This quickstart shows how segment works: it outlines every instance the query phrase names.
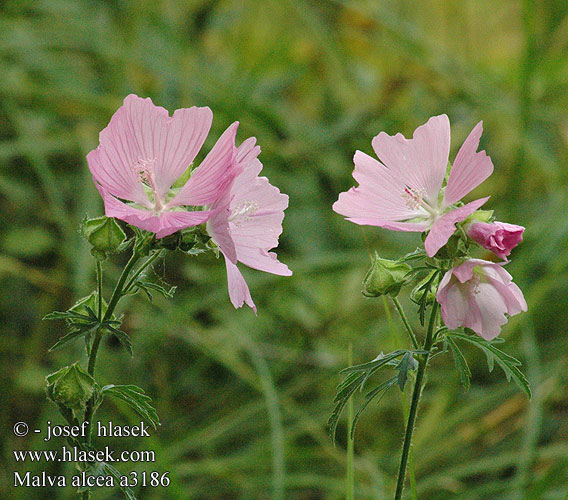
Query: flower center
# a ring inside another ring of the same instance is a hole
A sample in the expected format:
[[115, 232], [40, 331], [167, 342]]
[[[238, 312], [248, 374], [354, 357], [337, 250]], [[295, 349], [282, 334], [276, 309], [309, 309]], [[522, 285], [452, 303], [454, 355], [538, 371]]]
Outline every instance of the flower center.
[[238, 227], [245, 222], [250, 220], [256, 213], [259, 208], [258, 202], [254, 201], [244, 201], [242, 204], [232, 209], [231, 213], [229, 216], [228, 221], [231, 222]]
[[424, 199], [425, 191], [422, 189], [418, 190], [405, 185], [404, 191], [401, 195], [405, 201], [408, 208], [412, 210], [417, 210], [421, 208], [425, 210], [429, 214], [434, 217], [437, 217], [439, 214], [437, 209]]
[[157, 213], [161, 211], [163, 207], [162, 203], [158, 194], [155, 182], [155, 177], [153, 165], [157, 159], [153, 158], [138, 158], [136, 162], [133, 166], [133, 170], [137, 173], [141, 182], [152, 190], [154, 206], [153, 211]]
[[481, 279], [478, 271], [474, 268], [472, 275], [472, 278], [469, 280], [470, 290], [473, 295], [477, 295], [480, 293], [479, 286], [481, 282]]

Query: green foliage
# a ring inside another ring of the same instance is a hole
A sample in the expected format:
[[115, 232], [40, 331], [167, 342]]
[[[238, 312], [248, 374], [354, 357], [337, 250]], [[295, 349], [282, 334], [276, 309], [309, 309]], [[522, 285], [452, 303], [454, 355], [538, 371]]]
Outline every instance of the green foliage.
[[445, 341], [451, 352], [454, 359], [455, 366], [460, 376], [460, 380], [466, 391], [470, 390], [470, 385], [471, 371], [467, 362], [463, 354], [451, 336], [449, 335], [445, 337]]
[[134, 385], [106, 385], [101, 390], [101, 396], [109, 395], [119, 399], [125, 402], [143, 418], [146, 420], [155, 428], [160, 424], [158, 416], [155, 409], [151, 404], [151, 398], [144, 393], [144, 390]]
[[[101, 321], [93, 309], [98, 296], [96, 291], [78, 301], [78, 302], [67, 311], [63, 312], [55, 312], [45, 315], [43, 320], [65, 320], [70, 331], [59, 339], [48, 351], [53, 351], [59, 349], [64, 346], [69, 342], [84, 336], [87, 352], [90, 348], [90, 341], [93, 334], [100, 330], [104, 332], [113, 334], [120, 342], [123, 347], [132, 355], [132, 344], [128, 335], [119, 329], [121, 321], [113, 318], [105, 321]], [[102, 314], [104, 314], [108, 306], [103, 301]]]
[[[172, 470], [171, 487], [143, 490], [146, 500], [253, 498], [343, 500], [345, 451], [330, 444], [325, 424], [348, 342], [353, 343], [355, 359], [368, 359], [380, 350], [394, 350], [382, 308], [360, 296], [360, 286], [373, 249], [394, 260], [419, 243], [418, 236], [351, 224], [330, 210], [339, 193], [354, 185], [352, 157], [357, 149], [374, 156], [370, 140], [381, 131], [408, 136], [431, 115], [446, 112], [452, 124], [452, 158], [475, 123], [485, 121], [480, 147], [491, 156], [496, 170], [466, 201], [491, 194], [486, 206], [504, 221], [527, 226], [524, 243], [514, 250], [507, 268], [526, 295], [530, 312], [514, 317], [503, 330], [508, 353], [523, 361], [534, 395], [529, 405], [503, 377], [489, 376], [481, 358], [457, 339], [472, 371], [470, 392], [463, 392], [450, 355], [433, 358], [414, 443], [419, 500], [562, 499], [568, 495], [567, 361], [565, 332], [568, 328], [568, 237], [567, 60], [566, 1], [525, 2], [480, 0], [461, 2], [268, 1], [110, 2], [83, 0], [5, 0], [1, 8], [0, 85], [0, 241], [1, 393], [7, 403], [0, 417], [6, 474], [17, 467], [9, 451], [14, 448], [53, 449], [35, 434], [16, 442], [11, 430], [16, 418], [39, 423], [60, 418], [44, 394], [44, 376], [78, 358], [74, 346], [45, 355], [58, 333], [58, 324], [38, 321], [47, 311], [63, 311], [94, 288], [94, 270], [89, 246], [76, 230], [85, 214], [103, 215], [103, 207], [84, 156], [98, 145], [98, 134], [130, 91], [148, 97], [169, 110], [195, 105], [211, 107], [215, 117], [204, 149], [208, 150], [232, 120], [240, 120], [237, 142], [254, 135], [262, 148], [263, 175], [290, 197], [278, 256], [295, 272], [289, 279], [243, 269], [260, 315], [233, 309], [227, 297], [225, 267], [207, 252], [191, 259], [180, 251], [170, 255], [156, 271], [177, 288], [175, 300], [147, 302], [142, 295], [125, 298], [119, 305], [135, 344], [136, 356], [130, 360], [106, 335], [96, 367], [104, 367], [105, 381], [123, 380], [142, 386], [152, 396], [164, 424], [150, 442], [127, 444], [156, 450], [155, 470]], [[356, 498], [389, 498], [401, 437], [399, 398], [385, 397], [372, 418], [359, 419], [355, 460]], [[1, 480], [0, 499], [29, 500], [30, 491]], [[47, 488], [34, 491], [34, 500], [64, 500], [75, 492]], [[126, 255], [118, 253], [105, 263], [105, 280], [114, 281]], [[103, 405], [99, 418], [117, 421], [128, 417], [119, 406]], [[93, 500], [115, 499], [120, 491], [93, 491]], [[127, 464], [124, 470], [150, 470], [147, 464]], [[24, 469], [40, 473], [46, 464], [27, 464]], [[250, 360], [259, 358], [267, 368], [263, 373]]]
[[[447, 334], [448, 337], [458, 339], [474, 345], [482, 350], [487, 357], [488, 366], [490, 372], [493, 370], [495, 361], [503, 369], [508, 381], [513, 380], [526, 395], [530, 400], [531, 394], [530, 385], [524, 374], [520, 371], [519, 367], [523, 364], [518, 360], [499, 349], [495, 345], [496, 341], [489, 342], [474, 334], [470, 335], [449, 331]], [[466, 367], [461, 370], [468, 370]]]
[[[122, 474], [113, 466], [107, 463], [103, 463], [104, 471], [109, 475], [113, 477], [117, 485], [120, 485], [121, 481]], [[130, 487], [118, 486], [124, 495], [127, 500], [138, 500], [133, 491]]]
[[[357, 413], [353, 421], [351, 434], [354, 435], [355, 429], [361, 413], [373, 399], [384, 394], [393, 384], [398, 383], [402, 391], [407, 379], [408, 370], [416, 367], [413, 361], [412, 352], [404, 350], [397, 350], [385, 355], [382, 354], [370, 362], [346, 368], [340, 372], [347, 375], [337, 388], [337, 393], [334, 400], [335, 406], [331, 415], [328, 421], [330, 436], [334, 440], [340, 415], [350, 399], [358, 389], [361, 393], [362, 392], [369, 378], [380, 369], [388, 365], [392, 365], [399, 371], [398, 375], [381, 384], [370, 392], [366, 394], [364, 403]], [[397, 363], [396, 360], [402, 356], [402, 360]]]

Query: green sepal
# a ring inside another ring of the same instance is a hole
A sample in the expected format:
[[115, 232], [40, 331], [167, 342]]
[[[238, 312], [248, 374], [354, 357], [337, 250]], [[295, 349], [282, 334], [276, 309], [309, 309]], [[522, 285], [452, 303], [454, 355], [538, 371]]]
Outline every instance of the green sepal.
[[140, 257], [143, 257], [149, 255], [157, 241], [154, 233], [149, 232], [141, 229], [135, 226], [128, 226], [133, 230], [135, 234], [134, 253]]
[[400, 261], [393, 261], [386, 259], [380, 258], [379, 255], [375, 252], [371, 266], [367, 272], [363, 281], [363, 287], [362, 292], [365, 297], [377, 297], [387, 294], [393, 296], [398, 295], [402, 286], [408, 282], [408, 275], [413, 269], [407, 264]]
[[182, 231], [178, 248], [181, 251], [190, 255], [196, 255], [212, 251], [218, 256], [218, 248], [209, 235], [203, 228], [198, 226], [189, 230]]
[[46, 377], [47, 393], [48, 398], [56, 403], [72, 410], [82, 410], [87, 401], [91, 398], [95, 385], [95, 380], [77, 362], [51, 374]]
[[92, 246], [91, 252], [93, 256], [100, 260], [104, 260], [110, 255], [119, 251], [121, 247], [126, 240], [126, 235], [114, 218], [104, 216], [93, 219], [84, 218], [81, 224], [80, 232], [89, 242]]

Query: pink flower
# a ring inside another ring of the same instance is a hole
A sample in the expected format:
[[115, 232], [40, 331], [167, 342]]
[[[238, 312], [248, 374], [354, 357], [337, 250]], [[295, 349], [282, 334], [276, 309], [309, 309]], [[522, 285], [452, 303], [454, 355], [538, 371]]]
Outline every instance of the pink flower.
[[485, 248], [493, 252], [504, 261], [511, 252], [522, 240], [522, 236], [525, 228], [521, 226], [501, 222], [487, 223], [478, 221], [469, 225], [466, 230], [468, 236], [473, 240]]
[[450, 270], [444, 275], [437, 292], [437, 300], [440, 304], [442, 317], [447, 327], [454, 330], [460, 326], [469, 328], [488, 341], [499, 335], [501, 327], [508, 321], [506, 315], [512, 316], [527, 310], [527, 304], [519, 287], [513, 283], [511, 275], [503, 269], [502, 265], [478, 259], [471, 259]]
[[354, 158], [355, 168], [352, 176], [359, 182], [359, 186], [341, 194], [333, 206], [334, 210], [356, 224], [379, 226], [391, 230], [421, 232], [430, 231], [425, 241], [426, 253], [431, 257], [446, 243], [455, 230], [455, 224], [464, 220], [487, 201], [488, 197], [476, 200], [458, 208], [452, 207], [462, 198], [489, 177], [493, 170], [492, 162], [484, 151], [476, 152], [482, 132], [482, 122], [478, 123], [462, 145], [456, 157], [443, 194], [442, 187], [448, 163], [450, 143], [450, 125], [446, 114], [430, 118], [427, 123], [417, 128], [411, 140], [400, 134], [390, 136], [382, 132], [373, 139], [372, 146], [380, 162], [360, 151], [355, 152]]
[[183, 187], [176, 192], [170, 188], [192, 163], [203, 144], [211, 127], [212, 113], [208, 107], [195, 107], [176, 110], [171, 118], [164, 108], [153, 105], [151, 99], [128, 95], [123, 104], [112, 117], [109, 124], [99, 135], [100, 145], [87, 155], [88, 164], [96, 185], [104, 201], [106, 216], [120, 219], [140, 228], [154, 233], [161, 238], [184, 228], [198, 225], [208, 220], [212, 210], [186, 211], [185, 206], [200, 207], [214, 203], [229, 187], [236, 172], [234, 159], [236, 152], [234, 143], [238, 122], [233, 123], [224, 133]]
[[241, 170], [235, 179], [228, 193], [211, 206], [215, 212], [207, 224], [208, 231], [212, 238], [218, 245], [225, 259], [226, 264], [230, 299], [236, 309], [246, 303], [256, 312], [256, 308], [247, 285], [236, 264], [238, 261], [254, 269], [285, 276], [293, 274], [286, 265], [278, 261], [276, 254], [268, 251], [278, 245], [278, 238], [282, 231], [284, 212], [288, 205], [288, 196], [280, 193], [279, 189], [271, 185], [266, 177], [258, 177], [263, 166], [257, 158], [260, 151], [255, 138], [249, 138], [241, 144], [237, 151], [236, 162]]

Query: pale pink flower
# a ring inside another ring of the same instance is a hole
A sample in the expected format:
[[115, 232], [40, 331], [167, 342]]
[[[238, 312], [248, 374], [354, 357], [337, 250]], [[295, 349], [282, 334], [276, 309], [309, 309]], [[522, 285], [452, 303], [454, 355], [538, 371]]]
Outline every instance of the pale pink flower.
[[234, 180], [229, 192], [225, 196], [214, 203], [211, 208], [216, 212], [207, 223], [207, 229], [212, 238], [218, 245], [225, 259], [230, 299], [236, 309], [246, 303], [256, 312], [256, 307], [252, 299], [248, 286], [236, 264], [240, 262], [251, 268], [287, 277], [292, 274], [286, 265], [278, 261], [275, 253], [268, 251], [278, 245], [278, 238], [282, 231], [284, 212], [288, 205], [288, 196], [280, 193], [279, 189], [271, 185], [266, 177], [258, 177], [263, 165], [257, 158], [260, 151], [255, 138], [249, 138], [241, 144], [237, 151], [236, 162], [241, 171]]
[[513, 283], [511, 275], [503, 269], [502, 265], [479, 259], [471, 259], [447, 272], [440, 283], [436, 297], [441, 306], [442, 319], [448, 328], [455, 329], [461, 326], [469, 328], [488, 341], [499, 335], [501, 327], [508, 321], [505, 315], [512, 316], [527, 310], [527, 304], [521, 291], [517, 285]]
[[[100, 145], [87, 155], [88, 164], [96, 185], [104, 201], [106, 216], [120, 219], [140, 228], [155, 233], [159, 239], [181, 229], [198, 225], [208, 220], [213, 211], [194, 209], [212, 204], [228, 189], [236, 172], [234, 159], [236, 152], [234, 144], [238, 122], [233, 123], [220, 138], [198, 168], [194, 170], [185, 185], [175, 192], [170, 189], [192, 163], [208, 135], [212, 121], [212, 111], [207, 107], [196, 107], [177, 109], [171, 118], [166, 109], [153, 105], [151, 98], [143, 99], [130, 94], [112, 117], [108, 126], [99, 135]], [[191, 211], [185, 210], [185, 206], [193, 207]]]
[[467, 235], [473, 240], [488, 250], [492, 251], [499, 257], [505, 261], [511, 252], [522, 240], [522, 236], [525, 228], [521, 226], [500, 222], [488, 223], [479, 221], [475, 221], [466, 228]]
[[482, 121], [476, 125], [459, 150], [450, 173], [444, 193], [442, 187], [448, 163], [450, 144], [450, 124], [446, 114], [430, 118], [427, 123], [417, 128], [411, 140], [400, 134], [392, 136], [382, 132], [373, 139], [372, 146], [380, 162], [359, 150], [354, 154], [355, 169], [352, 176], [359, 182], [359, 186], [340, 194], [338, 201], [333, 206], [334, 210], [356, 224], [377, 226], [396, 231], [429, 232], [425, 242], [426, 253], [431, 257], [446, 243], [455, 230], [455, 224], [464, 220], [487, 201], [488, 197], [477, 200], [457, 208], [452, 206], [490, 176], [493, 170], [492, 162], [484, 151], [476, 152], [482, 132]]

